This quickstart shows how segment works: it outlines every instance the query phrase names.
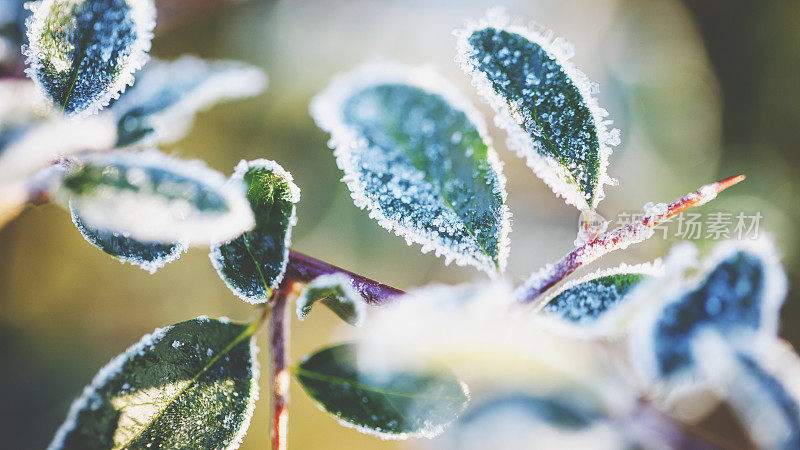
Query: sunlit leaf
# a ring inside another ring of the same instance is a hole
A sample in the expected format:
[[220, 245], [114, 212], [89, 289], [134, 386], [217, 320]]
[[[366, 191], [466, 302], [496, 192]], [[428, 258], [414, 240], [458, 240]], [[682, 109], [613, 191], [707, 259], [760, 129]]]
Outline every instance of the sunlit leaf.
[[101, 109], [133, 83], [133, 73], [146, 62], [155, 21], [155, 8], [153, 0], [43, 0], [32, 4], [33, 14], [27, 23], [28, 46], [25, 51], [28, 67], [27, 72], [46, 96], [69, 114], [91, 114]]
[[143, 242], [174, 242], [189, 241], [195, 246], [232, 238], [253, 226], [254, 217], [246, 198], [244, 184], [240, 181], [229, 182], [222, 174], [207, 167], [202, 162], [179, 160], [155, 151], [137, 152], [113, 151], [82, 156], [75, 167], [69, 169], [53, 195], [65, 204], [69, 202], [84, 223], [90, 227], [122, 234]]
[[118, 146], [145, 145], [172, 142], [182, 137], [190, 127], [194, 114], [226, 99], [234, 99], [256, 95], [266, 87], [267, 77], [260, 69], [243, 63], [228, 61], [205, 61], [192, 56], [185, 56], [171, 62], [152, 60], [137, 77], [136, 82], [110, 109], [118, 120]]
[[70, 208], [73, 222], [81, 234], [88, 242], [121, 262], [135, 265], [153, 273], [164, 265], [180, 258], [181, 254], [187, 251], [188, 243], [183, 242], [175, 243], [142, 242], [130, 238], [122, 234], [90, 227], [84, 223], [76, 212], [74, 208]]
[[214, 267], [230, 289], [240, 298], [251, 303], [265, 303], [283, 278], [286, 267], [291, 239], [291, 231], [296, 222], [295, 205], [300, 199], [300, 190], [294, 183], [291, 174], [273, 161], [260, 159], [248, 162], [242, 160], [237, 166], [231, 180], [238, 183], [244, 182], [247, 187], [247, 199], [255, 217], [255, 227], [230, 241], [212, 246], [209, 256]]
[[254, 327], [220, 320], [199, 318], [156, 330], [103, 367], [72, 406], [65, 422], [56, 433], [49, 449], [124, 448], [236, 448], [248, 427], [257, 396], [258, 365], [255, 358]]
[[508, 145], [524, 158], [537, 175], [568, 203], [582, 210], [593, 209], [604, 196], [603, 185], [613, 183], [606, 173], [611, 147], [619, 143], [619, 130], [606, 130], [610, 122], [604, 119], [608, 112], [598, 106], [595, 97], [596, 87], [569, 60], [575, 49], [561, 39], [552, 40], [552, 34], [543, 33], [508, 24], [501, 11], [494, 10], [484, 19], [458, 31], [458, 59], [464, 71], [470, 74], [481, 95], [490, 103], [497, 114], [496, 122], [509, 133]]
[[346, 426], [355, 428], [359, 431], [391, 439], [403, 439], [411, 437], [432, 437], [438, 434], [463, 411], [470, 398], [465, 386], [449, 372], [441, 370], [378, 372], [372, 373], [361, 370], [356, 361], [356, 347], [350, 344], [343, 344], [321, 350], [308, 357], [292, 370], [307, 393], [323, 408]]
[[311, 112], [318, 125], [332, 134], [331, 145], [356, 205], [367, 210], [384, 227], [405, 238], [407, 242], [422, 244], [422, 252], [432, 251], [460, 264], [471, 264], [493, 274], [503, 270], [508, 252], [509, 213], [506, 204], [505, 179], [495, 152], [490, 146], [483, 121], [471, 105], [459, 97], [447, 84], [431, 72], [397, 65], [367, 65], [334, 80], [329, 87], [312, 101]]
[[598, 271], [568, 284], [561, 288], [546, 301], [544, 312], [555, 315], [572, 322], [586, 324], [595, 322], [608, 311], [615, 308], [630, 290], [646, 277], [657, 273], [658, 269], [650, 265], [631, 266], [623, 265], [617, 268]]
[[297, 316], [302, 321], [308, 316], [314, 304], [318, 301], [326, 306], [345, 322], [358, 327], [363, 323], [366, 313], [366, 303], [362, 296], [355, 290], [349, 277], [343, 274], [330, 274], [320, 276], [311, 281], [304, 289], [297, 300]]

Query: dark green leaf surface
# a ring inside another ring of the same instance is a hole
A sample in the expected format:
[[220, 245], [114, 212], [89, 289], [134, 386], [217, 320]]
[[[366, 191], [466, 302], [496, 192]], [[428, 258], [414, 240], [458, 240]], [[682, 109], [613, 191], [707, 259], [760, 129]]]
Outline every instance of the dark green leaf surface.
[[616, 274], [597, 277], [566, 288], [554, 296], [543, 309], [546, 313], [555, 315], [576, 323], [590, 323], [597, 320], [610, 309], [614, 308], [633, 287], [646, 277], [640, 273], [618, 273]]
[[208, 168], [199, 161], [186, 161], [169, 157], [156, 151], [138, 152], [113, 151], [105, 153], [94, 153], [81, 157], [78, 165], [68, 170], [54, 196], [63, 203], [69, 203], [84, 223], [90, 227], [124, 235], [143, 242], [175, 242], [188, 241], [196, 245], [230, 239], [253, 225], [254, 219], [245, 195], [243, 184], [228, 182], [222, 174]]
[[469, 104], [453, 93], [447, 84], [432, 75], [400, 66], [364, 66], [334, 83], [312, 102], [312, 114], [320, 127], [331, 133], [337, 161], [357, 206], [364, 208], [384, 227], [406, 238], [407, 242], [423, 244], [422, 252], [432, 251], [460, 264], [470, 264], [492, 273], [504, 269], [507, 250], [507, 235], [510, 228], [505, 200], [505, 181], [495, 152], [487, 143], [482, 119]]
[[462, 412], [469, 400], [465, 386], [449, 371], [435, 370], [410, 372], [370, 373], [359, 370], [356, 359], [357, 348], [351, 344], [343, 344], [324, 349], [306, 358], [293, 372], [307, 393], [328, 412], [346, 426], [354, 427], [361, 432], [378, 435], [384, 438], [401, 439], [420, 436], [432, 437], [438, 434]]
[[498, 122], [510, 135], [509, 144], [521, 156], [526, 158], [529, 166], [559, 195], [579, 209], [593, 209], [603, 197], [602, 185], [611, 183], [605, 172], [611, 150], [609, 146], [619, 143], [618, 130], [607, 131], [602, 117], [607, 113], [599, 108], [591, 96], [592, 88], [589, 81], [568, 60], [571, 49], [560, 39], [552, 42], [547, 38], [520, 27], [506, 26], [503, 21], [488, 20], [473, 28], [460, 32], [459, 57], [463, 69], [471, 75], [480, 92], [490, 103], [498, 114]]
[[121, 262], [135, 265], [152, 273], [168, 263], [180, 258], [181, 254], [187, 251], [188, 243], [169, 243], [147, 242], [138, 241], [124, 235], [87, 226], [72, 207], [71, 216], [74, 224], [84, 238], [93, 245]]
[[199, 318], [157, 330], [117, 357], [101, 370], [72, 406], [68, 417], [57, 433], [49, 449], [126, 448], [135, 449], [158, 448], [227, 448], [237, 445], [248, 427], [257, 394], [257, 364], [254, 358], [255, 346], [251, 336], [255, 329], [249, 325]]
[[260, 93], [266, 85], [266, 75], [260, 70], [247, 64], [230, 61], [205, 61], [192, 56], [185, 56], [173, 61], [152, 60], [137, 77], [137, 81], [110, 109], [118, 119], [118, 137], [117, 146], [145, 145], [175, 141], [184, 135], [197, 112], [223, 100], [251, 96]]
[[133, 82], [133, 72], [141, 67], [146, 61], [155, 22], [155, 7], [152, 0], [43, 0], [34, 4], [34, 14], [28, 25], [29, 46], [26, 51], [29, 74], [46, 95], [67, 113], [93, 113], [105, 106]]
[[293, 182], [292, 176], [275, 162], [266, 160], [256, 160], [248, 162], [242, 161], [237, 167], [232, 179], [244, 181], [248, 187], [247, 197], [255, 217], [255, 228], [223, 244], [213, 246], [209, 254], [212, 263], [219, 275], [236, 295], [249, 303], [262, 303], [267, 301], [282, 279], [288, 260], [288, 253], [291, 237], [291, 230], [296, 221], [295, 212], [295, 204], [299, 201], [300, 193], [299, 189]]
[[318, 301], [322, 303], [344, 321], [354, 326], [360, 326], [363, 322], [366, 312], [366, 302], [353, 287], [350, 278], [343, 274], [330, 274], [317, 277], [306, 286], [297, 300], [297, 315], [301, 321], [305, 319], [311, 311], [313, 304]]

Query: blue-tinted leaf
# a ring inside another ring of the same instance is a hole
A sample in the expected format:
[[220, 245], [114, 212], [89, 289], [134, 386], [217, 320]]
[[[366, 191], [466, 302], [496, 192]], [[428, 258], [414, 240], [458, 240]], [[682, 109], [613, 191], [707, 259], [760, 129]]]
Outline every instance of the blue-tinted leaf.
[[777, 332], [779, 310], [785, 294], [785, 278], [771, 246], [762, 241], [747, 245], [728, 243], [721, 245], [707, 263], [708, 268], [696, 282], [686, 284], [674, 297], [655, 312], [651, 318], [645, 317], [640, 333], [632, 338], [639, 353], [633, 356], [643, 366], [648, 377], [674, 382], [697, 379], [698, 375], [693, 347], [695, 339], [703, 333], [712, 333], [720, 336], [733, 348], [746, 353], [755, 350], [767, 340], [774, 339]]
[[172, 62], [152, 60], [137, 77], [136, 83], [111, 108], [118, 121], [118, 146], [147, 145], [176, 141], [186, 133], [196, 113], [226, 99], [233, 99], [256, 95], [265, 89], [267, 77], [260, 69], [243, 63], [228, 61], [218, 61], [208, 62], [192, 56], [185, 56]]
[[332, 134], [331, 145], [356, 205], [366, 209], [384, 227], [406, 238], [407, 242], [423, 244], [422, 252], [430, 251], [461, 264], [470, 264], [492, 273], [503, 270], [507, 254], [507, 235], [510, 229], [508, 212], [505, 202], [505, 182], [497, 156], [489, 145], [483, 122], [475, 110], [432, 73], [395, 65], [363, 66], [347, 76], [338, 78], [312, 102], [311, 111], [318, 125]]
[[315, 302], [319, 301], [326, 306], [344, 321], [354, 326], [359, 326], [363, 323], [366, 313], [366, 303], [364, 299], [353, 287], [351, 279], [347, 276], [339, 273], [319, 276], [310, 282], [303, 290], [301, 294], [297, 299], [297, 307], [296, 311], [298, 318], [302, 321], [308, 316]]
[[618, 268], [596, 272], [564, 286], [547, 300], [544, 309], [545, 313], [555, 315], [572, 322], [585, 324], [594, 323], [610, 310], [614, 309], [632, 288], [648, 276], [655, 274], [658, 271], [649, 265], [629, 266], [624, 265]]
[[70, 208], [73, 222], [84, 238], [93, 245], [123, 263], [133, 264], [153, 273], [166, 264], [178, 259], [188, 249], [188, 242], [171, 243], [145, 242], [135, 240], [122, 234], [90, 227], [83, 222], [74, 209]]
[[24, 43], [26, 18], [30, 15], [30, 11], [24, 7], [26, 0], [0, 0], [0, 63], [19, 64], [22, 62], [22, 55], [19, 50]]
[[300, 199], [300, 190], [294, 183], [291, 175], [276, 162], [261, 159], [248, 162], [242, 160], [237, 166], [231, 179], [236, 182], [244, 182], [247, 186], [247, 198], [255, 218], [255, 227], [230, 241], [212, 246], [209, 256], [214, 267], [230, 289], [240, 298], [251, 303], [262, 303], [267, 301], [282, 279], [286, 268], [291, 237], [291, 231], [296, 222], [295, 205]]
[[26, 71], [50, 100], [61, 107], [67, 114], [91, 114], [101, 109], [133, 83], [133, 73], [146, 62], [155, 21], [155, 8], [153, 0], [43, 0], [32, 4], [33, 14], [27, 23], [27, 33], [29, 44], [25, 52], [29, 67]]
[[496, 122], [508, 132], [510, 147], [523, 157], [538, 176], [569, 203], [580, 209], [593, 209], [603, 197], [603, 185], [612, 183], [606, 172], [612, 146], [619, 143], [619, 131], [605, 129], [610, 122], [604, 119], [608, 112], [598, 107], [592, 95], [596, 88], [568, 61], [575, 49], [561, 39], [551, 40], [551, 34], [543, 34], [521, 27], [508, 25], [501, 12], [493, 11], [488, 18], [459, 31], [458, 59], [464, 71], [470, 74], [481, 95], [490, 103], [497, 113]]
[[126, 448], [236, 448], [248, 427], [258, 393], [258, 366], [255, 357], [254, 327], [224, 321], [199, 318], [156, 330], [103, 367], [72, 406], [66, 421], [56, 434], [49, 449]]
[[390, 439], [403, 439], [411, 437], [432, 437], [438, 434], [463, 411], [469, 399], [467, 389], [452, 373], [442, 370], [381, 372], [377, 373], [366, 372], [359, 368], [356, 358], [357, 351], [354, 345], [343, 344], [321, 350], [309, 356], [300, 364], [292, 369], [305, 391], [324, 409], [338, 419], [341, 424], [371, 434]]
[[68, 171], [53, 195], [65, 204], [69, 202], [84, 223], [93, 228], [126, 235], [133, 239], [146, 242], [175, 242], [188, 241], [196, 246], [232, 238], [253, 226], [254, 217], [246, 198], [244, 184], [240, 181], [229, 182], [222, 174], [207, 167], [199, 161], [187, 161], [169, 157], [156, 151], [138, 152], [113, 151], [104, 153], [94, 153], [81, 157], [77, 166]]

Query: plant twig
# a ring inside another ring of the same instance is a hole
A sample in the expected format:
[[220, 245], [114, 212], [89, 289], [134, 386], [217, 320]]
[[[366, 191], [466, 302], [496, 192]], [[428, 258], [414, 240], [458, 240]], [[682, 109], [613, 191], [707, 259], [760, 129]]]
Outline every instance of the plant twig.
[[366, 302], [372, 305], [383, 305], [392, 298], [405, 293], [401, 290], [362, 276], [295, 251], [290, 251], [289, 259], [284, 279], [302, 283], [308, 283], [318, 276], [335, 273], [342, 273], [351, 279], [354, 287], [364, 298]]
[[293, 287], [294, 282], [284, 282], [278, 289], [274, 291], [268, 328], [269, 334], [271, 381], [271, 393], [272, 421], [270, 431], [271, 449], [276, 450], [285, 450], [287, 446], [287, 436], [289, 389], [290, 376], [288, 369], [289, 332], [290, 316], [290, 310], [287, 306], [289, 295]]
[[527, 282], [517, 290], [516, 296], [521, 303], [534, 303], [537, 308], [544, 306], [535, 303], [544, 292], [580, 267], [594, 261], [602, 256], [615, 250], [627, 248], [631, 244], [641, 242], [652, 236], [654, 227], [665, 220], [691, 207], [702, 205], [714, 199], [719, 192], [744, 180], [745, 175], [739, 175], [703, 186], [697, 190], [671, 203], [660, 210], [648, 212], [640, 220], [628, 225], [600, 235], [594, 240], [574, 250], [566, 255], [556, 264], [546, 266], [531, 276]]
[[739, 449], [744, 447], [726, 441], [720, 437], [711, 435], [697, 428], [675, 420], [656, 409], [648, 402], [640, 401], [622, 425], [624, 434], [637, 443], [645, 447], [650, 446], [654, 441], [662, 444], [664, 448], [669, 448], [691, 450]]

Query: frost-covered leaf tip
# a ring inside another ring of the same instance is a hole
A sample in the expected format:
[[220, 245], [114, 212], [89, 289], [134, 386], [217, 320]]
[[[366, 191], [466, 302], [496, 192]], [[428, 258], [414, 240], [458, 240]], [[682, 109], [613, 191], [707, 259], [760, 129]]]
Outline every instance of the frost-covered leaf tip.
[[473, 83], [496, 112], [496, 123], [509, 133], [508, 143], [527, 163], [540, 178], [568, 203], [582, 210], [593, 209], [604, 196], [603, 185], [615, 183], [606, 172], [612, 146], [619, 144], [619, 133], [617, 129], [608, 130], [611, 121], [605, 119], [608, 113], [598, 105], [593, 95], [598, 88], [568, 60], [573, 56], [574, 48], [562, 39], [552, 39], [552, 33], [542, 33], [509, 23], [501, 10], [493, 10], [482, 20], [456, 32], [458, 39], [458, 61], [464, 71], [471, 75]]
[[696, 279], [684, 280], [680, 286], [674, 287], [674, 293], [666, 302], [649, 313], [643, 313], [631, 339], [632, 355], [641, 372], [647, 379], [664, 381], [670, 384], [696, 381], [702, 378], [697, 365], [698, 358], [714, 359], [715, 355], [697, 355], [695, 351], [697, 338], [703, 334], [718, 336], [729, 346], [739, 352], [755, 354], [777, 336], [779, 312], [786, 290], [785, 277], [771, 244], [760, 240], [746, 243], [726, 242], [719, 245], [705, 263], [705, 267]]
[[661, 268], [648, 264], [629, 266], [624, 264], [620, 267], [598, 271], [563, 286], [545, 302], [544, 310], [545, 314], [551, 314], [576, 323], [589, 324], [597, 321], [607, 312], [614, 309], [622, 300], [631, 289], [648, 276], [658, 275]]
[[42, 0], [31, 4], [33, 14], [27, 21], [28, 46], [25, 50], [28, 67], [27, 72], [40, 88], [43, 94], [69, 114], [90, 114], [98, 111], [120, 95], [133, 81], [133, 73], [146, 63], [155, 24], [155, 8], [153, 0]]
[[185, 56], [171, 62], [156, 60], [151, 61], [137, 77], [136, 83], [110, 108], [118, 122], [118, 146], [147, 145], [171, 142], [180, 138], [186, 133], [196, 113], [220, 101], [257, 95], [266, 87], [267, 77], [260, 69], [246, 64], [232, 61], [207, 61], [191, 56]]
[[306, 392], [326, 411], [335, 417], [342, 425], [386, 439], [405, 439], [415, 437], [435, 437], [463, 411], [469, 400], [467, 389], [453, 374], [446, 370], [382, 371], [366, 371], [359, 367], [357, 359], [357, 348], [351, 344], [342, 344], [321, 350], [307, 357], [292, 370]]
[[273, 161], [260, 159], [248, 162], [243, 160], [237, 166], [230, 180], [236, 183], [244, 182], [247, 187], [247, 198], [255, 218], [255, 226], [248, 231], [227, 242], [212, 246], [209, 256], [212, 264], [230, 289], [240, 298], [250, 303], [265, 303], [282, 280], [287, 266], [292, 227], [296, 224], [295, 206], [300, 198], [300, 190], [294, 183], [291, 174]]
[[330, 143], [356, 205], [367, 210], [384, 227], [405, 238], [408, 243], [422, 244], [422, 252], [431, 251], [459, 264], [471, 264], [492, 274], [503, 270], [508, 252], [509, 212], [506, 203], [505, 181], [497, 155], [490, 146], [483, 121], [471, 105], [459, 96], [442, 80], [430, 71], [391, 64], [370, 64], [335, 79], [327, 89], [313, 100], [310, 111], [318, 125], [332, 135]]
[[67, 419], [59, 429], [50, 445], [49, 450], [100, 448], [236, 448], [247, 430], [258, 393], [258, 366], [252, 326], [219, 320], [199, 318], [156, 330], [103, 367], [71, 407]]
[[308, 284], [297, 299], [297, 307], [296, 311], [298, 318], [302, 321], [308, 316], [314, 304], [318, 301], [326, 306], [344, 321], [354, 326], [361, 326], [366, 314], [366, 303], [363, 297], [354, 289], [351, 279], [346, 275], [339, 273], [318, 276]]
[[54, 190], [54, 197], [65, 205], [69, 204], [84, 224], [90, 227], [124, 235], [139, 241], [170, 243], [188, 241], [195, 245], [205, 245], [233, 238], [253, 226], [254, 218], [246, 198], [243, 182], [230, 182], [220, 173], [209, 168], [199, 161], [184, 161], [152, 150], [138, 153], [119, 151], [89, 154], [81, 157], [75, 166], [68, 169], [61, 183]]

